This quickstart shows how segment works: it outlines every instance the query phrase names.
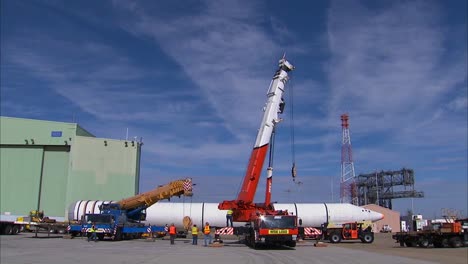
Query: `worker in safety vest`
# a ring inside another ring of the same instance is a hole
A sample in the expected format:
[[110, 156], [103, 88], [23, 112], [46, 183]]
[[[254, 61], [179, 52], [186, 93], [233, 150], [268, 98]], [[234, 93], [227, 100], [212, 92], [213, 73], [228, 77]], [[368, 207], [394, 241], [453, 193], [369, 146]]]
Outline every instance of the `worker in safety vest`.
[[88, 238], [87, 241], [90, 242], [92, 240], [96, 242], [97, 242], [97, 236], [96, 231], [97, 231], [94, 224], [87, 230], [88, 234]]
[[229, 222], [230, 224], [230, 226], [233, 227], [233, 210], [229, 209], [226, 214], [226, 226], [229, 227]]
[[176, 235], [176, 228], [173, 222], [169, 228], [170, 242], [171, 246], [172, 244], [173, 246], [174, 242]]
[[198, 231], [199, 231], [197, 226], [195, 223], [192, 228], [192, 245], [197, 245], [198, 237]]
[[208, 240], [210, 245], [212, 243], [211, 228], [212, 227], [210, 227], [208, 222], [207, 221], [204, 227], [203, 234], [204, 232], [204, 243], [205, 245], [203, 246], [207, 247], [208, 243], [207, 244]]

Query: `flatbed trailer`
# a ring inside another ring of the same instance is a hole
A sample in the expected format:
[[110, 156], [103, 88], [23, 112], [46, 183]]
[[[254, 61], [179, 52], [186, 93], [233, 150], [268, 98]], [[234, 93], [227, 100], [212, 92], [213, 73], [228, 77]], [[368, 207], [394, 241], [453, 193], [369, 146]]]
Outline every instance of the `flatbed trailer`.
[[[108, 237], [111, 240], [117, 241], [129, 239], [136, 239], [141, 238], [143, 234], [156, 234], [164, 231], [164, 226], [145, 226], [144, 224], [122, 225], [111, 223], [95, 223], [96, 235], [99, 240], [103, 240]], [[72, 237], [81, 236], [89, 236], [92, 224], [74, 224], [69, 226], [68, 227], [68, 232]]]
[[445, 223], [432, 230], [427, 230], [404, 232], [398, 232], [392, 235], [393, 239], [402, 246], [413, 247], [419, 246], [420, 247], [426, 248], [432, 245], [433, 247], [438, 248], [452, 247], [455, 248], [468, 246], [468, 219], [460, 219], [462, 220], [457, 220], [452, 223]]
[[21, 232], [23, 228], [22, 224], [16, 222], [16, 220], [17, 216], [9, 215], [0, 215], [0, 235], [15, 235]]

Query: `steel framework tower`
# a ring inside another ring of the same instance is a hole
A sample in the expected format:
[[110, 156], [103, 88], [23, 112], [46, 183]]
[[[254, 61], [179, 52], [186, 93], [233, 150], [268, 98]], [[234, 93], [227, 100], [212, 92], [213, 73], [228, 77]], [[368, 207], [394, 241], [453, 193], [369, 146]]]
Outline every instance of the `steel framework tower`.
[[397, 171], [383, 171], [364, 174], [359, 174], [356, 178], [355, 182], [357, 188], [358, 206], [369, 204], [376, 204], [387, 208], [392, 209], [392, 200], [399, 198], [420, 198], [424, 197], [424, 192], [416, 191], [414, 186], [415, 182], [414, 171], [413, 169], [404, 168]]
[[342, 138], [341, 161], [341, 168], [340, 191], [340, 203], [350, 203], [356, 205], [358, 201], [357, 196], [357, 190], [355, 180], [355, 173], [353, 160], [352, 155], [352, 151], [350, 135], [349, 130], [349, 118], [348, 114], [341, 114], [342, 128]]

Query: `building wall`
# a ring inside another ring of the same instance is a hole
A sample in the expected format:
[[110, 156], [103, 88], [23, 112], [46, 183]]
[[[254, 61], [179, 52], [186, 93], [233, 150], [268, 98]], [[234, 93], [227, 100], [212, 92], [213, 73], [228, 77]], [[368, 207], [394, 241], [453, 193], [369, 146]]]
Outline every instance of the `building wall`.
[[385, 224], [389, 225], [392, 229], [392, 233], [395, 232], [400, 232], [400, 213], [397, 211], [391, 210], [387, 208], [383, 207], [373, 204], [367, 204], [369, 205], [361, 206], [370, 210], [381, 213], [384, 215], [384, 219], [378, 221], [374, 223], [374, 229], [373, 227], [374, 232], [379, 232]]
[[138, 192], [139, 174], [140, 144], [118, 140], [96, 138], [90, 133], [76, 124], [27, 119], [4, 117], [0, 117], [0, 214], [27, 215], [32, 210], [44, 210], [46, 216], [64, 218], [67, 214], [68, 206], [76, 200], [117, 200], [134, 195]]
[[25, 146], [20, 147], [4, 146], [0, 146], [0, 214], [10, 213], [16, 215], [27, 215], [31, 209], [37, 209], [37, 205], [39, 190], [39, 182], [43, 152], [41, 147]]
[[49, 145], [71, 145], [76, 134], [78, 125], [73, 123], [67, 123], [47, 121], [28, 119], [5, 117], [0, 117], [0, 141], [2, 145]]
[[140, 146], [136, 143], [132, 146], [131, 142], [127, 142], [127, 146], [125, 146], [125, 141], [77, 136], [71, 152], [71, 165], [69, 169], [68, 189], [66, 201], [68, 205], [78, 200], [119, 200], [123, 198], [135, 195], [138, 191], [139, 183], [137, 174], [139, 165], [138, 163]]
[[44, 161], [41, 185], [39, 189], [41, 192], [38, 209], [43, 210], [47, 215], [54, 216], [62, 216], [64, 213], [64, 209], [67, 205], [66, 200], [66, 189], [68, 178], [69, 157], [70, 147], [68, 146], [46, 146], [44, 149]]

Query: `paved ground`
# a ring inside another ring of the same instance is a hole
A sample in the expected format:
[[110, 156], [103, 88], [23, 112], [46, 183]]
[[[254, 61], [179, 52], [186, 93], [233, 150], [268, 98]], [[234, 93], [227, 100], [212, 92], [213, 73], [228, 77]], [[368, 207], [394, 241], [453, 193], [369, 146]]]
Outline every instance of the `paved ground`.
[[[14, 236], [0, 236], [0, 264], [19, 264], [32, 263], [36, 264], [97, 263], [103, 264], [107, 263], [118, 264], [129, 263], [148, 264], [152, 263], [169, 264], [203, 264], [212, 263], [235, 264], [308, 263], [326, 264], [341, 263], [359, 264], [370, 263], [384, 264], [388, 263], [417, 264], [440, 263], [467, 263], [467, 248], [452, 249], [426, 249], [414, 248], [420, 256], [425, 256], [434, 250], [436, 255], [443, 255], [448, 250], [447, 258], [442, 259], [411, 256], [405, 257], [397, 252], [407, 252], [407, 248], [393, 248], [393, 244], [388, 247], [388, 251], [384, 250], [380, 244], [385, 242], [386, 237], [382, 238], [381, 242], [373, 244], [349, 243], [324, 247], [314, 247], [312, 241], [301, 243], [294, 249], [284, 248], [254, 250], [243, 245], [236, 244], [233, 240], [225, 241], [225, 246], [216, 248], [212, 247], [193, 246], [188, 239], [176, 239], [176, 245], [171, 246], [168, 240], [158, 240], [154, 241], [140, 240], [114, 242], [110, 241], [88, 242], [83, 238], [68, 239], [58, 238], [32, 238], [32, 234], [21, 234]], [[202, 239], [198, 244], [203, 244]]]
[[395, 240], [391, 238], [391, 233], [375, 233], [375, 243], [363, 245], [360, 243], [348, 242], [337, 244], [337, 246], [349, 249], [372, 251], [372, 252], [390, 255], [394, 255], [411, 258], [422, 260], [426, 260], [440, 263], [463, 264], [468, 264], [468, 247], [462, 248], [425, 248], [415, 247], [411, 248], [405, 247], [400, 247], [399, 243], [395, 243]]

